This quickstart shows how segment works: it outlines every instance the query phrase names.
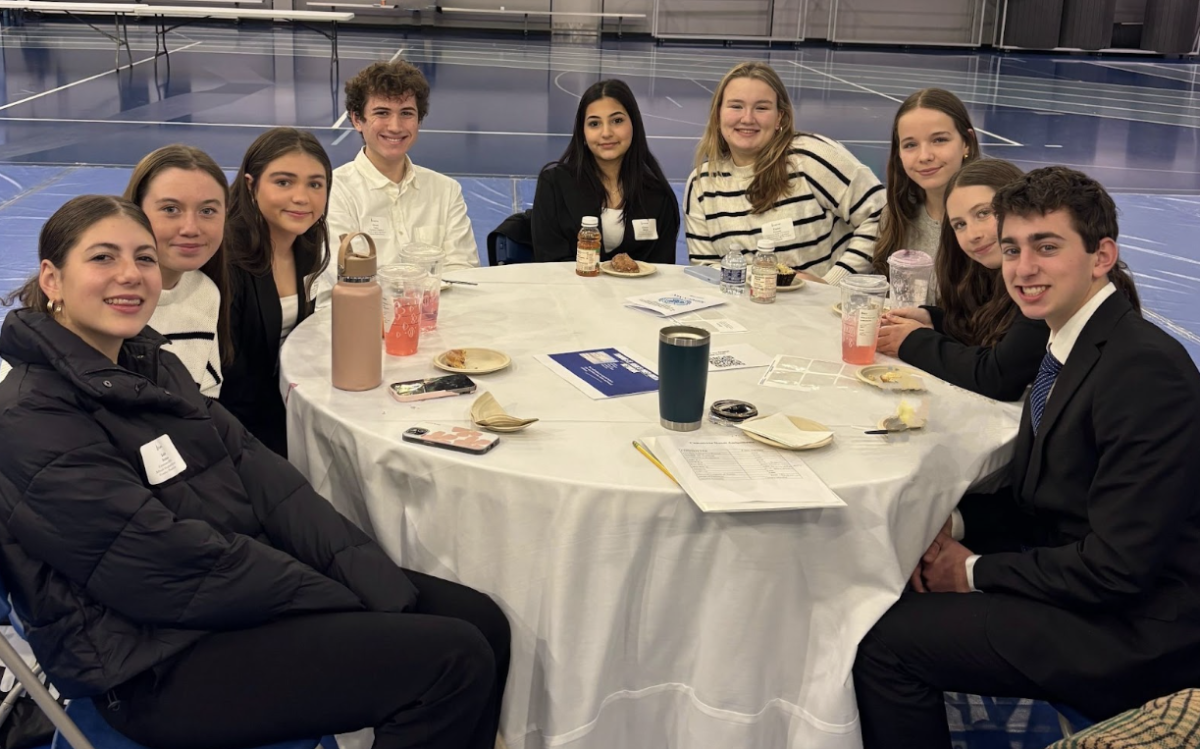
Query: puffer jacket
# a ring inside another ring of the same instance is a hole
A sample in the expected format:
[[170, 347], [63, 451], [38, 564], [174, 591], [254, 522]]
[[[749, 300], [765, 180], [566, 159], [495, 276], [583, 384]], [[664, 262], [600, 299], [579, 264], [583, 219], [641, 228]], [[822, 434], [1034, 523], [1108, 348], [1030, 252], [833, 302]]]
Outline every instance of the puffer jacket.
[[149, 328], [125, 343], [116, 365], [44, 313], [20, 309], [6, 316], [0, 336], [0, 355], [14, 367], [0, 386], [0, 573], [27, 628], [32, 649], [54, 684], [68, 698], [101, 694], [143, 672], [160, 666], [211, 632], [249, 628], [277, 618], [305, 613], [366, 610], [396, 612], [411, 608], [418, 593], [404, 574], [369, 537], [333, 509], [289, 463], [261, 445], [221, 406], [202, 397], [182, 363], [160, 347], [166, 340]]

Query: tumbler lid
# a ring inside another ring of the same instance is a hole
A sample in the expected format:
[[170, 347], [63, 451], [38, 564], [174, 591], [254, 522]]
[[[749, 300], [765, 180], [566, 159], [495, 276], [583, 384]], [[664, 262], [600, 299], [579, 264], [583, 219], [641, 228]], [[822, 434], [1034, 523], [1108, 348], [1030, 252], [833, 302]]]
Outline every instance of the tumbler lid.
[[660, 330], [660, 342], [682, 347], [695, 347], [707, 344], [710, 339], [710, 333], [702, 329], [688, 326], [670, 326]]

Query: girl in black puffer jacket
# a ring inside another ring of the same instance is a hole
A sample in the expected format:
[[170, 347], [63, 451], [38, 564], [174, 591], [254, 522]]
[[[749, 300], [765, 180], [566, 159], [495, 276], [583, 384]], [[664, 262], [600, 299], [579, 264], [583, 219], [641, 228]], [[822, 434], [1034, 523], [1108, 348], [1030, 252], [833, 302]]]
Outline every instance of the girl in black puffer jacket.
[[15, 296], [25, 305], [5, 318], [0, 336], [0, 356], [13, 367], [0, 388], [0, 568], [35, 654], [57, 688], [67, 697], [91, 697], [112, 726], [143, 745], [228, 749], [375, 727], [375, 746], [491, 749], [508, 665], [509, 628], [493, 601], [466, 587], [396, 567], [374, 542], [332, 508], [289, 463], [262, 446], [221, 405], [202, 397], [180, 360], [160, 348], [166, 339], [145, 326], [162, 290], [152, 232], [141, 209], [116, 197], [83, 196], [67, 202], [44, 226], [39, 239], [40, 273]]

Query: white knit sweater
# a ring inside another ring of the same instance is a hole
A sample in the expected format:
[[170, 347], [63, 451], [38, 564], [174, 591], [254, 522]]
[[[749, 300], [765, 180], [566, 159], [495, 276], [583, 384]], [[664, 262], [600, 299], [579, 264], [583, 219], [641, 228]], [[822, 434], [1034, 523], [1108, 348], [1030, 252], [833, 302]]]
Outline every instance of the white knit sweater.
[[215, 398], [219, 396], [222, 379], [217, 325], [220, 306], [220, 294], [215, 284], [200, 271], [192, 271], [184, 273], [174, 289], [162, 291], [158, 306], [149, 322], [149, 326], [170, 340], [164, 347], [180, 358], [205, 396]]
[[780, 262], [820, 276], [834, 284], [850, 273], [870, 273], [880, 215], [887, 196], [877, 177], [842, 145], [823, 136], [806, 134], [795, 137], [789, 155], [790, 189], [766, 212], [754, 215], [745, 194], [753, 178], [753, 166], [738, 167], [727, 159], [712, 170], [707, 162], [689, 177], [685, 194], [685, 222], [689, 257], [693, 263], [718, 260], [735, 247], [751, 253], [767, 224], [792, 236], [777, 243], [776, 250]]

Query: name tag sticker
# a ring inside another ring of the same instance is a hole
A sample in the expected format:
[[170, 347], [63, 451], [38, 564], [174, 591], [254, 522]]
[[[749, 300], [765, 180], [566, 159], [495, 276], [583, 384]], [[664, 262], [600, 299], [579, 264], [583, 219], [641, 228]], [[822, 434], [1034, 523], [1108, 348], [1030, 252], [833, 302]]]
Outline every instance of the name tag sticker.
[[368, 217], [365, 229], [367, 233], [373, 237], [385, 237], [388, 233], [387, 223], [383, 218], [376, 216]]
[[658, 237], [655, 219], [644, 219], [640, 220], [633, 220], [632, 223], [634, 229], [635, 239], [639, 241], [653, 240], [657, 240]]
[[778, 245], [791, 240], [795, 239], [796, 235], [794, 225], [790, 219], [780, 219], [775, 221], [769, 222], [763, 225], [762, 230], [762, 237]]
[[160, 484], [184, 472], [188, 467], [169, 436], [164, 435], [142, 446], [140, 450], [149, 484], [153, 486]]

